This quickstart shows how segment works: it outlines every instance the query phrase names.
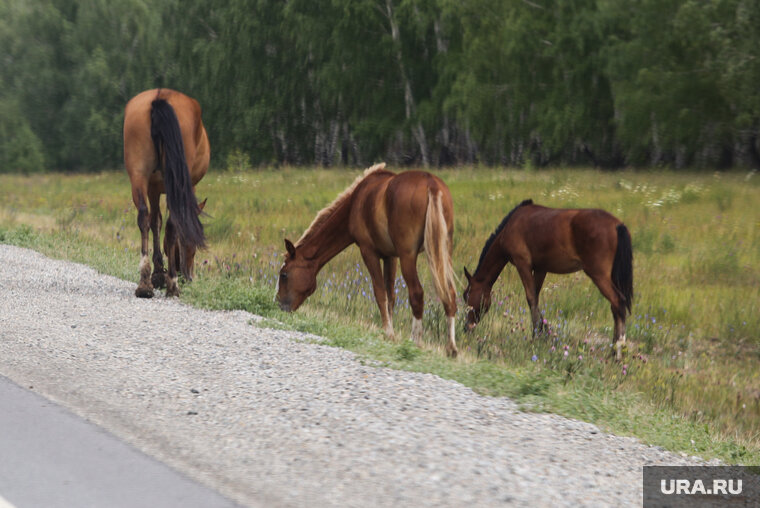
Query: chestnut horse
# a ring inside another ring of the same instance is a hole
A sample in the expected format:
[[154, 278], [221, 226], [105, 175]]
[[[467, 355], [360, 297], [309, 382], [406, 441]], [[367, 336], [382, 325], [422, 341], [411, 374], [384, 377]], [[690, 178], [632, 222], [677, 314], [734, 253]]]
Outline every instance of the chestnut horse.
[[456, 310], [456, 294], [451, 257], [453, 226], [453, 206], [449, 189], [441, 179], [426, 172], [412, 171], [396, 174], [384, 169], [385, 164], [378, 164], [369, 168], [331, 204], [321, 211], [295, 245], [285, 238], [287, 253], [279, 275], [276, 299], [283, 310], [294, 311], [316, 290], [316, 274], [328, 261], [352, 244], [357, 244], [370, 274], [386, 337], [394, 338], [392, 316], [395, 299], [394, 286], [396, 270], [396, 258], [400, 260], [401, 271], [408, 288], [413, 317], [411, 337], [419, 347], [422, 337], [423, 293], [416, 267], [417, 256], [424, 250], [433, 276], [435, 290], [443, 305], [447, 317], [448, 331], [447, 353], [452, 357], [457, 355], [454, 325]]
[[555, 209], [536, 205], [530, 200], [525, 200], [509, 213], [486, 242], [473, 275], [464, 269], [468, 284], [463, 296], [468, 307], [466, 330], [472, 330], [490, 307], [492, 286], [507, 263], [513, 262], [523, 284], [533, 323], [533, 335], [545, 329], [538, 309], [539, 293], [547, 273], [567, 274], [583, 270], [591, 279], [611, 305], [614, 322], [614, 342], [617, 346], [617, 360], [622, 358], [621, 348], [625, 341], [625, 327], [626, 311], [630, 312], [633, 296], [632, 246], [629, 231], [621, 221], [605, 211], [597, 209]]
[[[201, 110], [197, 101], [179, 92], [167, 89], [155, 89], [142, 92], [131, 99], [126, 105], [124, 123], [124, 162], [131, 184], [133, 201], [138, 211], [137, 221], [141, 236], [140, 282], [135, 292], [136, 296], [148, 298], [153, 297], [153, 289], [175, 284], [177, 280], [167, 281], [160, 247], [162, 219], [160, 208], [160, 194], [166, 193], [167, 206], [181, 242], [186, 248], [195, 249], [205, 247], [205, 239], [194, 188], [207, 171], [210, 155], [208, 138], [201, 120]], [[153, 235], [153, 275], [150, 268], [148, 239], [149, 229]], [[192, 268], [183, 264], [180, 269], [189, 281], [192, 276]]]

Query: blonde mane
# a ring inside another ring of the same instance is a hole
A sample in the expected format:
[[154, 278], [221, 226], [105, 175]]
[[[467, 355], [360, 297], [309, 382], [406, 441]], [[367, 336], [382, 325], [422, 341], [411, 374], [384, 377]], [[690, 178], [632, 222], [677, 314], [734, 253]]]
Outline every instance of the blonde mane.
[[372, 173], [384, 169], [386, 165], [385, 163], [378, 163], [366, 169], [363, 174], [358, 176], [351, 185], [344, 190], [333, 202], [319, 212], [306, 230], [295, 244], [296, 248], [299, 247], [308, 236], [321, 225], [326, 222], [329, 217], [345, 200], [349, 198], [359, 183]]

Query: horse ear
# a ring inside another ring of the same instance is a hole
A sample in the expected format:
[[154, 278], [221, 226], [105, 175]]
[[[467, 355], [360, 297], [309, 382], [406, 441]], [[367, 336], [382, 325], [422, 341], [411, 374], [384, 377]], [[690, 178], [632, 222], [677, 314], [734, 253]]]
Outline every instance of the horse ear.
[[206, 198], [197, 206], [199, 206], [199, 210], [202, 211], [204, 208], [206, 204], [208, 198]]
[[291, 258], [295, 258], [296, 256], [296, 249], [295, 247], [290, 240], [286, 239], [284, 240], [286, 248], [286, 249]]
[[468, 271], [466, 267], [464, 267], [464, 274], [469, 284], [469, 281], [470, 283], [472, 277], [470, 273]]

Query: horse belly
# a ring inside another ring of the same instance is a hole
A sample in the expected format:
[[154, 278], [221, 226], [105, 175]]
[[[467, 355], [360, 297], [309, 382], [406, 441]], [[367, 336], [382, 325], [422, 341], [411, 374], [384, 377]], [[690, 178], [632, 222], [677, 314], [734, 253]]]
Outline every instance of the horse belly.
[[377, 210], [376, 208], [375, 213], [374, 229], [373, 227], [372, 236], [376, 250], [384, 256], [396, 256], [396, 249], [390, 234], [387, 215], [386, 215], [384, 210]]
[[373, 192], [360, 195], [355, 197], [355, 202], [349, 217], [349, 231], [351, 235], [359, 245], [373, 250], [383, 257], [395, 256], [395, 248], [390, 233], [387, 214], [385, 204], [380, 197], [382, 193], [373, 188]]
[[569, 259], [562, 261], [553, 263], [543, 270], [550, 273], [561, 274], [567, 274], [576, 272], [582, 269], [582, 264], [580, 260]]
[[549, 252], [545, 252], [543, 255], [533, 259], [533, 269], [557, 274], [565, 274], [577, 272], [582, 269], [582, 260], [577, 254], [558, 250], [554, 250]]

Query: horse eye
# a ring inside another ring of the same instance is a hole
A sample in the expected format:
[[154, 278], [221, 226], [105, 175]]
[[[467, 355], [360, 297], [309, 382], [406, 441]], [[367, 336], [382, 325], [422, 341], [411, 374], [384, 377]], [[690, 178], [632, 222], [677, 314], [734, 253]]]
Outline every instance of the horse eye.
[[287, 279], [287, 273], [283, 272], [280, 275], [280, 279], [284, 281], [285, 280]]

